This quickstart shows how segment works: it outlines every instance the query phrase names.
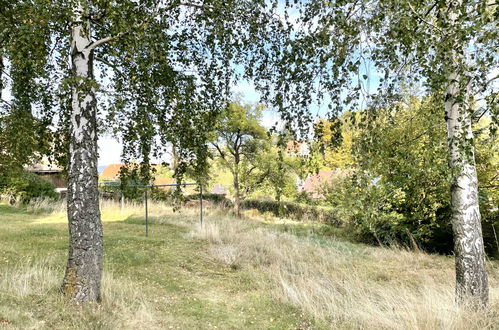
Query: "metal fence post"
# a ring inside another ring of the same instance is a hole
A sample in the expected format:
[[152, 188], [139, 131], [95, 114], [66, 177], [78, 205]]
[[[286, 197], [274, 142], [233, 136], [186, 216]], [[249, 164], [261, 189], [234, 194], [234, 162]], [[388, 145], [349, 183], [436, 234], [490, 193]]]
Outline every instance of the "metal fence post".
[[124, 195], [122, 191], [121, 193], [121, 216], [123, 216], [124, 212]]
[[147, 188], [146, 186], [144, 194], [145, 196], [145, 226], [146, 224], [145, 232], [145, 236], [148, 237], [148, 197]]
[[203, 225], [203, 189], [202, 184], [199, 184], [200, 190], [200, 222], [201, 228]]

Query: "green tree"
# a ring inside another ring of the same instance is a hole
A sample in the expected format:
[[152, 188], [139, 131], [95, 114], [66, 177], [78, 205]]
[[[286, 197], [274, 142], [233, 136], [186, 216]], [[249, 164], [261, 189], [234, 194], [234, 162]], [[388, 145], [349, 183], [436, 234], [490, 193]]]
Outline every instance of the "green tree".
[[[376, 197], [383, 202], [383, 207], [377, 210], [385, 215], [379, 217], [381, 221], [364, 223], [360, 214], [356, 222], [358, 226], [363, 226], [368, 234], [375, 235], [377, 240], [387, 243], [397, 241], [410, 245], [416, 243], [427, 249], [435, 249], [439, 252], [448, 253], [452, 242], [448, 209], [450, 204], [448, 192], [450, 188], [450, 174], [446, 154], [446, 144], [445, 123], [438, 119], [442, 110], [436, 97], [427, 97], [421, 101], [414, 97], [407, 97], [406, 101], [397, 103], [385, 108], [363, 112], [360, 116], [366, 116], [366, 126], [359, 130], [354, 145], [354, 150], [358, 171], [357, 175], [377, 180], [374, 185], [364, 179], [356, 183], [366, 185], [366, 191], [376, 192]], [[394, 215], [390, 220], [388, 214]]]
[[262, 112], [262, 106], [242, 105], [236, 101], [228, 105], [221, 115], [220, 121], [216, 128], [216, 137], [212, 143], [215, 150], [215, 154], [222, 168], [229, 170], [232, 176], [232, 184], [234, 191], [234, 213], [240, 217], [240, 209], [241, 201], [262, 184], [270, 175], [272, 169], [269, 165], [268, 155], [271, 148], [270, 140], [266, 130], [260, 123]]
[[[362, 239], [383, 244], [395, 243], [422, 247], [427, 250], [445, 253], [452, 252], [452, 233], [449, 192], [451, 183], [451, 175], [446, 154], [447, 140], [444, 121], [439, 120], [442, 109], [437, 96], [421, 98], [409, 97], [388, 107], [369, 111], [357, 112], [357, 118], [368, 117], [365, 127], [356, 129], [352, 157], [354, 157], [356, 166], [352, 177], [340, 183], [336, 182], [328, 189], [329, 201], [342, 212], [342, 216]], [[488, 119], [482, 117], [474, 126], [477, 161], [477, 174], [483, 187], [493, 186], [497, 165], [497, 139], [488, 134]], [[497, 200], [497, 192], [493, 189], [480, 189], [480, 207], [484, 215], [482, 222], [493, 221], [491, 200]]]
[[316, 125], [316, 131], [318, 131], [318, 142], [322, 145], [324, 157], [324, 164], [330, 168], [337, 168], [346, 170], [354, 166], [354, 161], [352, 153], [352, 145], [354, 137], [354, 133], [355, 128], [350, 118], [353, 115], [349, 113], [345, 113], [335, 120], [320, 120]]
[[2, 1], [0, 5], [2, 7], [0, 23], [0, 173], [2, 177], [20, 175], [23, 167], [36, 161], [49, 152], [51, 135], [48, 129], [50, 122], [46, 116], [35, 116], [36, 113], [45, 112], [51, 107], [51, 97], [47, 90], [47, 76], [43, 69], [47, 65], [46, 56], [48, 49], [44, 46], [48, 36], [47, 29], [39, 22], [46, 11], [35, 12], [33, 7], [22, 2]]
[[279, 146], [279, 137], [273, 136], [271, 138], [271, 146], [265, 155], [261, 164], [267, 168], [269, 174], [267, 179], [259, 189], [267, 195], [272, 195], [277, 202], [281, 202], [284, 196], [286, 198], [295, 197], [297, 193], [297, 180], [300, 176], [303, 166], [302, 160], [296, 157], [287, 155], [284, 149]]

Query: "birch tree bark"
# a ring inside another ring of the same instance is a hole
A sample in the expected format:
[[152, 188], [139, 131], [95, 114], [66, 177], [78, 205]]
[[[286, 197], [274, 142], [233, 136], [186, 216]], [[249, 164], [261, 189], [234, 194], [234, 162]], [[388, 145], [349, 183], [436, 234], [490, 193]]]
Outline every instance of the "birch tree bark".
[[453, 72], [449, 78], [445, 105], [448, 135], [449, 157], [449, 164], [452, 170], [453, 180], [451, 191], [452, 222], [454, 237], [454, 245], [456, 272], [456, 294], [458, 302], [474, 301], [484, 305], [488, 304], [488, 279], [485, 264], [485, 256], [478, 196], [478, 182], [475, 164], [471, 118], [470, 114], [461, 100], [460, 76]]
[[[465, 59], [459, 50], [464, 53], [463, 47], [454, 41], [450, 50], [447, 64], [449, 71], [445, 102], [449, 155], [449, 164], [453, 177], [451, 192], [452, 224], [454, 236], [454, 243], [456, 278], [456, 298], [459, 303], [487, 305], [488, 301], [488, 278], [485, 265], [485, 255], [481, 224], [478, 195], [478, 181], [475, 162], [471, 114], [466, 103], [469, 96], [469, 80], [459, 68]], [[444, 35], [445, 38], [451, 38], [455, 35], [453, 27], [458, 24], [459, 8], [462, 1], [453, 1], [449, 8], [446, 16], [448, 29]]]
[[101, 281], [103, 262], [103, 234], [99, 206], [97, 161], [98, 157], [97, 144], [96, 104], [93, 69], [93, 46], [90, 35], [90, 25], [84, 18], [83, 7], [79, 3], [74, 11], [74, 20], [71, 27], [71, 58], [73, 74], [70, 140], [70, 157], [69, 161], [67, 207], [69, 225], [70, 243], [68, 260], [62, 290], [71, 300], [80, 302], [93, 301], [99, 301], [101, 294]]

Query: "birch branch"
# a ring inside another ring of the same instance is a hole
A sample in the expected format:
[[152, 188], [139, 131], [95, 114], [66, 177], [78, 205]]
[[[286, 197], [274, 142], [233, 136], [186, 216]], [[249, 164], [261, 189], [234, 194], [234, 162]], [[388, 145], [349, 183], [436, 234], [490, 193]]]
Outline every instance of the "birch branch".
[[[443, 34], [443, 31], [437, 26], [431, 23], [426, 20], [420, 15], [417, 12], [408, 0], [407, 3], [412, 13], [421, 21], [431, 27], [432, 27], [442, 34]], [[433, 7], [428, 12], [429, 13]]]
[[[135, 30], [139, 29], [143, 27], [149, 23], [162, 12], [166, 12], [181, 6], [192, 7], [205, 10], [206, 9], [211, 9], [211, 7], [208, 7], [202, 4], [188, 3], [176, 3], [161, 9], [159, 7], [151, 14], [149, 19], [136, 26]], [[95, 41], [86, 47], [88, 50], [92, 50], [104, 44], [111, 42], [120, 38], [133, 32], [134, 29], [130, 29], [130, 30], [119, 33], [113, 36], [109, 36]]]
[[96, 60], [109, 66], [116, 72], [121, 76], [126, 78], [126, 76], [112, 63], [100, 57], [96, 56], [95, 55], [95, 60]]
[[13, 106], [11, 103], [3, 99], [0, 99], [0, 101], [4, 103], [8, 106], [12, 108]]

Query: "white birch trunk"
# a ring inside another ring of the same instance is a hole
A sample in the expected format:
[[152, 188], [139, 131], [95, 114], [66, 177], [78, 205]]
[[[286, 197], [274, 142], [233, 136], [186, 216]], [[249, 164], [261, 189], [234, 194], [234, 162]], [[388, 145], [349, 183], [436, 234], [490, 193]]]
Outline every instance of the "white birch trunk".
[[103, 237], [99, 206], [97, 161], [98, 157], [97, 146], [96, 105], [93, 70], [93, 53], [89, 22], [83, 16], [83, 9], [80, 3], [74, 10], [74, 20], [71, 27], [71, 57], [73, 74], [70, 140], [70, 154], [68, 176], [68, 214], [70, 241], [68, 261], [62, 288], [63, 293], [67, 295], [71, 300], [82, 302], [100, 300], [101, 288], [103, 245]]
[[485, 256], [478, 196], [478, 182], [475, 164], [471, 115], [461, 100], [464, 93], [460, 87], [459, 75], [452, 73], [449, 77], [450, 82], [448, 86], [445, 105], [449, 146], [449, 161], [453, 177], [451, 192], [452, 223], [454, 235], [454, 245], [456, 272], [456, 288], [457, 300], [461, 302], [477, 302], [483, 305], [488, 304], [488, 279], [485, 264]]
[[[477, 305], [488, 305], [488, 278], [485, 265], [485, 256], [478, 196], [478, 182], [475, 163], [471, 114], [467, 106], [466, 101], [469, 96], [469, 88], [470, 84], [460, 68], [465, 60], [463, 55], [458, 52], [459, 41], [453, 41], [446, 65], [448, 69], [446, 97], [445, 106], [448, 136], [449, 162], [452, 174], [451, 198], [452, 220], [456, 274], [456, 296], [458, 303]], [[461, 1], [455, 1], [450, 4], [447, 14], [448, 32], [446, 38], [454, 38]]]

